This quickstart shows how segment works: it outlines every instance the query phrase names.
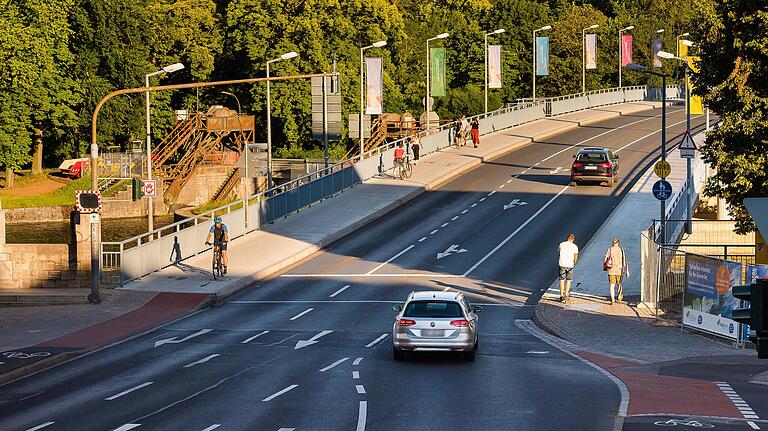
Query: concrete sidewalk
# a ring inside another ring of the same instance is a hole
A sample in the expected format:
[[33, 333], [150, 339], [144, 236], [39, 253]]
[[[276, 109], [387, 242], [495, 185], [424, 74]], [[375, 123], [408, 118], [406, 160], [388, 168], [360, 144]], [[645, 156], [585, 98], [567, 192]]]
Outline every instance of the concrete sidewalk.
[[229, 243], [229, 274], [223, 279], [214, 281], [210, 273], [211, 251], [204, 253], [125, 285], [124, 290], [209, 293], [218, 301], [261, 279], [268, 277], [310, 256], [324, 247], [381, 217], [419, 195], [463, 174], [484, 162], [529, 144], [578, 127], [615, 117], [651, 109], [660, 105], [652, 102], [638, 102], [599, 108], [536, 121], [483, 136], [479, 148], [466, 147], [445, 149], [422, 158], [414, 169], [413, 177], [406, 181], [395, 179], [388, 173], [367, 181], [276, 223]]

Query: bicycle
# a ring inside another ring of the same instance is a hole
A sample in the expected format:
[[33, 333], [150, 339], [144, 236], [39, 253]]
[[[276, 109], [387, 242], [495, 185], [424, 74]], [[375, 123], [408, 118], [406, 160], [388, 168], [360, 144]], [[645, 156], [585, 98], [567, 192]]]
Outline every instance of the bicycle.
[[[223, 266], [221, 248], [218, 246], [214, 245], [213, 251], [212, 266], [212, 272], [214, 280], [221, 278], [223, 278]], [[207, 245], [211, 245], [208, 242]]]
[[466, 145], [469, 138], [468, 135], [470, 134], [465, 130], [460, 130], [456, 133], [455, 138], [455, 144], [456, 148], [462, 147]]
[[692, 419], [685, 419], [681, 420], [677, 419], [671, 419], [666, 421], [658, 421], [654, 422], [654, 425], [662, 427], [674, 427], [678, 425], [687, 426], [695, 428], [714, 428], [715, 426], [711, 424], [697, 421]]
[[398, 163], [396, 174], [401, 180], [411, 177], [412, 173], [412, 166], [408, 157], [407, 157], [403, 159], [403, 161]]

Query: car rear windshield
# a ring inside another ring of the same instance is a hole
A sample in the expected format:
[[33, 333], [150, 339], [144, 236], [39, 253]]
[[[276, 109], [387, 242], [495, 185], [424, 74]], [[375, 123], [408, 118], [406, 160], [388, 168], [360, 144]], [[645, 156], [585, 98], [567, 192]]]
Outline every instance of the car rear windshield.
[[579, 153], [577, 157], [576, 161], [581, 162], [606, 162], [606, 155], [603, 153]]
[[444, 318], [463, 317], [462, 311], [460, 306], [457, 302], [449, 301], [412, 301], [407, 305], [403, 317], [410, 317]]

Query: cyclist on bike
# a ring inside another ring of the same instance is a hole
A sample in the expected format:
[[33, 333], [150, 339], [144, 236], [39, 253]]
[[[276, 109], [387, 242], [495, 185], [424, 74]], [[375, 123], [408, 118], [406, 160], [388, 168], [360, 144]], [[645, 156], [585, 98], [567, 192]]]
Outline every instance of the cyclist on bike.
[[228, 258], [227, 250], [228, 236], [228, 230], [226, 225], [222, 221], [222, 217], [215, 217], [214, 224], [210, 229], [205, 242], [206, 245], [210, 245], [211, 238], [213, 235], [213, 244], [215, 248], [218, 247], [221, 252], [223, 268], [222, 273], [224, 276], [227, 272]]
[[402, 142], [397, 143], [397, 147], [394, 151], [394, 167], [396, 168], [404, 163], [405, 151]]

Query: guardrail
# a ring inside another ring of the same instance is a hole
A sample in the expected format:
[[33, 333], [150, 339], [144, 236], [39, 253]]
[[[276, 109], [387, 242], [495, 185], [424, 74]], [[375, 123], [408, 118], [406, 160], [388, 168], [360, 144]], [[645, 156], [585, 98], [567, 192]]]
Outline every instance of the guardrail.
[[[262, 226], [279, 220], [391, 169], [384, 161], [392, 159], [392, 153], [399, 142], [410, 142], [411, 136], [407, 136], [276, 187], [204, 213], [119, 242], [103, 242], [101, 251], [103, 272], [120, 275], [108, 279], [120, 285], [150, 274], [208, 250], [204, 242], [210, 228], [209, 220], [215, 216], [220, 216], [228, 227], [230, 240], [234, 240], [258, 229]], [[479, 115], [481, 135], [516, 126], [543, 118], [568, 109], [567, 104], [585, 95], [581, 94], [534, 101], [520, 100], [515, 105]], [[589, 103], [588, 108], [641, 100], [649, 95], [646, 87], [626, 87], [585, 93]], [[421, 138], [421, 153], [425, 155], [438, 151], [453, 144], [455, 121], [431, 129], [427, 135]]]

